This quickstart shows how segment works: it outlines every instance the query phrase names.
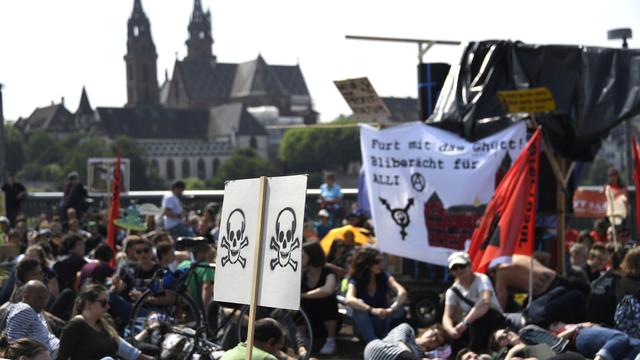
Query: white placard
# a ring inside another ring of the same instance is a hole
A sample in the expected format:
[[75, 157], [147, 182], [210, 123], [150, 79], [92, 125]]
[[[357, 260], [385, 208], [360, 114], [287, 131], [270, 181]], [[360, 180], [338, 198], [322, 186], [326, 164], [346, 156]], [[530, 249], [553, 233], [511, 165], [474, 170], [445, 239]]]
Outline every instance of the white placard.
[[[87, 187], [89, 193], [110, 193], [112, 189], [111, 190], [115, 167], [117, 160], [116, 158], [89, 158], [87, 161], [87, 174], [88, 178]], [[127, 158], [121, 158], [121, 174], [120, 191], [124, 193], [129, 191], [130, 187], [130, 160]]]
[[[265, 199], [264, 225], [258, 284], [258, 305], [295, 310], [299, 309], [300, 298], [301, 252], [307, 177], [303, 175], [267, 178], [267, 188]], [[259, 186], [259, 179], [228, 181], [225, 187], [225, 195], [222, 209], [219, 244], [216, 262], [216, 273], [214, 285], [214, 297], [215, 301], [249, 304], [253, 280], [254, 252], [257, 239], [257, 228], [259, 212], [258, 206]]]
[[420, 123], [407, 124], [381, 130], [361, 124], [361, 149], [370, 206], [377, 234], [377, 245], [381, 250], [392, 254], [435, 264], [446, 265], [448, 256], [455, 251], [464, 249], [465, 240], [470, 239], [476, 221], [482, 214], [483, 208], [493, 195], [502, 164], [515, 160], [527, 142], [524, 122], [520, 122], [500, 132], [472, 143], [450, 132]]

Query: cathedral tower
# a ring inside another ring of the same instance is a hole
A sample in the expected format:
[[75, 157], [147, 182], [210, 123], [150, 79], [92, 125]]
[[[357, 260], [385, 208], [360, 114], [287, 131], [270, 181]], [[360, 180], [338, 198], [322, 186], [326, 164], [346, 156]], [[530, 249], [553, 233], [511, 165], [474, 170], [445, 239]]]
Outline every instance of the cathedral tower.
[[216, 58], [213, 54], [212, 49], [213, 39], [211, 33], [211, 16], [210, 9], [203, 13], [201, 2], [200, 0], [194, 0], [194, 6], [189, 25], [188, 27], [189, 37], [186, 43], [188, 52], [186, 58], [187, 60], [196, 59], [215, 60]]
[[124, 58], [126, 65], [127, 87], [127, 107], [142, 105], [154, 105], [158, 104], [159, 98], [156, 63], [157, 57], [155, 46], [152, 39], [150, 25], [149, 21], [142, 7], [141, 0], [134, 0], [134, 5], [132, 14], [128, 21], [127, 53]]

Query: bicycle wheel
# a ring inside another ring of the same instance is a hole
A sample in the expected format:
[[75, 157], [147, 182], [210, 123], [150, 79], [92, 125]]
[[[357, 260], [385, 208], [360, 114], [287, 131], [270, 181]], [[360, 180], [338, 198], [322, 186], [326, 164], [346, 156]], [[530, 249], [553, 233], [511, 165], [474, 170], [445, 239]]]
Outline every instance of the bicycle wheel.
[[[303, 359], [309, 359], [313, 348], [313, 332], [310, 321], [308, 317], [301, 307], [298, 311], [293, 310], [277, 309], [262, 307], [258, 307], [256, 313], [256, 320], [266, 317], [270, 317], [278, 321], [285, 331], [285, 347], [293, 349], [297, 356], [297, 350], [300, 346], [304, 346], [307, 352]], [[236, 335], [239, 341], [245, 341], [247, 336], [247, 329], [246, 321], [238, 321], [236, 331]], [[239, 319], [243, 319], [249, 315], [249, 305], [244, 305], [241, 310], [239, 315]]]
[[[159, 295], [147, 290], [136, 302], [132, 311], [132, 315], [128, 326], [125, 330], [125, 336], [129, 342], [135, 345], [142, 343], [153, 346], [160, 346], [164, 336], [174, 328], [186, 328], [196, 330], [200, 328], [202, 323], [202, 319], [200, 311], [196, 304], [188, 295], [180, 293], [172, 292], [171, 297], [163, 298], [161, 302], [155, 301]], [[154, 328], [158, 330], [153, 332], [149, 331], [146, 334], [140, 335], [146, 329]]]

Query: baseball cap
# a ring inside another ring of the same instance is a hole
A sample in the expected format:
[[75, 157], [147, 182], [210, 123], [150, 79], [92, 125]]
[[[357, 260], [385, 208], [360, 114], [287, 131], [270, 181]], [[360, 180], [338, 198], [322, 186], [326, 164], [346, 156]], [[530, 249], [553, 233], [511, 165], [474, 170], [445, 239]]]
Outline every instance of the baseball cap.
[[5, 224], [10, 225], [10, 223], [9, 219], [5, 216], [0, 216], [0, 223], [4, 223]]
[[465, 252], [459, 251], [461, 252], [455, 252], [449, 256], [448, 261], [448, 266], [450, 270], [454, 265], [466, 265], [471, 263], [470, 259], [467, 253]]
[[322, 209], [318, 212], [318, 216], [321, 217], [329, 217], [329, 213], [326, 209]]

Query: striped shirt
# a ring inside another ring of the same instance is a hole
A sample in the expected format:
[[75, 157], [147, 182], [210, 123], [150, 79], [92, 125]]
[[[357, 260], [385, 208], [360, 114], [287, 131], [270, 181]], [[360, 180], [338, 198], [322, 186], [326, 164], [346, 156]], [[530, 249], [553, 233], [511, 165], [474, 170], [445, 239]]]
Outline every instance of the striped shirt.
[[422, 351], [415, 341], [415, 333], [411, 326], [405, 323], [404, 323], [397, 326], [390, 331], [386, 337], [380, 340], [377, 339], [370, 342], [366, 345], [364, 352], [364, 360], [391, 360], [396, 359], [397, 356], [404, 353], [411, 354], [417, 359], [421, 359], [423, 354]]
[[55, 354], [59, 347], [59, 339], [49, 332], [45, 319], [42, 313], [37, 313], [29, 304], [22, 302], [10, 304], [8, 308], [7, 325], [6, 331], [9, 342], [12, 342], [22, 338], [30, 338], [39, 342], [43, 345], [48, 348], [50, 354]]

